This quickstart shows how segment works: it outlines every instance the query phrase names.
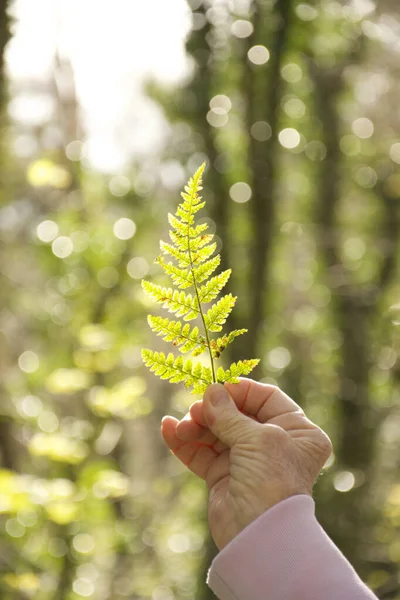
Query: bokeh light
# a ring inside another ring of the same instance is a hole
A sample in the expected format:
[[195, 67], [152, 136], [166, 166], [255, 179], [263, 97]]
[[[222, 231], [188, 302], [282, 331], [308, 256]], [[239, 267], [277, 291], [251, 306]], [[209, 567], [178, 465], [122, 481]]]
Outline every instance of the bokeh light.
[[35, 396], [30, 395], [23, 397], [18, 406], [18, 409], [22, 416], [33, 417], [37, 417], [41, 412], [43, 408], [43, 404], [41, 400]]
[[247, 183], [243, 182], [237, 182], [230, 187], [229, 193], [232, 200], [237, 203], [244, 203], [249, 201], [251, 197], [252, 193], [251, 187]]
[[284, 347], [276, 347], [268, 353], [268, 363], [272, 369], [277, 370], [284, 369], [290, 364], [291, 360], [291, 355], [288, 349]]
[[342, 492], [348, 492], [354, 487], [355, 483], [355, 478], [353, 473], [349, 471], [342, 471], [337, 473], [334, 477], [334, 486], [337, 491]]
[[50, 242], [54, 240], [57, 236], [59, 232], [59, 227], [54, 221], [50, 220], [47, 220], [40, 222], [36, 229], [37, 236], [41, 241], [46, 242]]
[[59, 258], [66, 258], [72, 254], [74, 248], [73, 243], [70, 237], [64, 236], [59, 236], [53, 241], [52, 246], [52, 251], [55, 256]]
[[149, 271], [149, 267], [148, 263], [145, 258], [141, 257], [134, 257], [130, 259], [127, 265], [127, 271], [130, 276], [134, 279], [141, 279], [147, 275]]
[[72, 161], [79, 161], [81, 160], [83, 156], [84, 144], [83, 142], [78, 140], [74, 140], [67, 144], [65, 151], [67, 158]]
[[229, 117], [226, 110], [221, 107], [216, 107], [207, 112], [206, 118], [209, 124], [213, 127], [219, 128], [224, 126], [228, 123]]
[[269, 60], [270, 56], [270, 52], [265, 46], [261, 45], [256, 45], [249, 49], [248, 53], [248, 57], [251, 62], [256, 65], [262, 65], [266, 64]]
[[390, 156], [394, 163], [400, 164], [400, 143], [398, 142], [397, 142], [393, 144], [392, 145], [390, 149]]
[[119, 175], [112, 178], [109, 183], [109, 187], [110, 191], [114, 196], [121, 197], [125, 195], [130, 191], [131, 185], [129, 178], [123, 175]]
[[304, 103], [300, 99], [296, 98], [289, 98], [284, 104], [284, 109], [287, 115], [292, 118], [297, 119], [295, 118], [300, 118], [304, 116], [306, 111], [306, 107]]
[[253, 138], [261, 142], [266, 141], [271, 138], [272, 132], [271, 127], [267, 122], [263, 121], [256, 121], [251, 127], [251, 134]]
[[302, 21], [309, 22], [314, 20], [318, 15], [318, 10], [313, 6], [307, 3], [301, 3], [296, 6], [295, 10], [297, 15]]
[[280, 143], [284, 148], [291, 149], [296, 148], [300, 143], [300, 134], [296, 129], [292, 128], [285, 128], [279, 132], [278, 137]]
[[282, 68], [281, 72], [282, 78], [286, 81], [290, 83], [297, 83], [301, 80], [303, 75], [302, 70], [298, 64], [292, 63], [288, 63]]
[[34, 373], [39, 367], [39, 359], [38, 355], [34, 352], [30, 350], [26, 350], [19, 356], [18, 361], [19, 368], [26, 373]]
[[233, 35], [239, 38], [247, 38], [252, 34], [254, 29], [253, 25], [250, 21], [239, 19], [233, 22], [231, 27], [231, 31]]
[[210, 101], [209, 105], [211, 109], [215, 109], [224, 110], [225, 112], [229, 112], [232, 107], [232, 103], [230, 98], [227, 96], [223, 94], [219, 94], [219, 95], [214, 96]]
[[353, 121], [352, 125], [352, 129], [354, 133], [358, 137], [362, 139], [368, 139], [373, 135], [374, 131], [374, 126], [371, 120], [367, 118], [362, 117], [357, 119]]
[[124, 217], [119, 219], [114, 223], [113, 230], [114, 234], [118, 239], [125, 240], [131, 239], [135, 235], [136, 231], [136, 224], [129, 218]]

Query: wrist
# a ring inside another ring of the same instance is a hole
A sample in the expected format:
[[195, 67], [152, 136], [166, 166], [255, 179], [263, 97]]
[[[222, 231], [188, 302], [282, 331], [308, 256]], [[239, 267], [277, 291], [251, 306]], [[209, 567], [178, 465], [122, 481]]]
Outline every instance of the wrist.
[[243, 529], [249, 525], [253, 521], [278, 504], [293, 496], [300, 495], [307, 495], [312, 497], [312, 490], [305, 487], [297, 487], [288, 489], [274, 490], [274, 492], [270, 493], [264, 498], [259, 498], [254, 502], [250, 502], [248, 506], [249, 510], [247, 510], [242, 513], [241, 523], [241, 529]]

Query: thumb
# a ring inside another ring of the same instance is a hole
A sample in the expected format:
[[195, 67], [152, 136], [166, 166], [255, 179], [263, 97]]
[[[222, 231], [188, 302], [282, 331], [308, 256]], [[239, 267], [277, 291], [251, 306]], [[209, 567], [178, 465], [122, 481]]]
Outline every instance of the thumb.
[[221, 384], [211, 384], [206, 390], [203, 397], [203, 412], [205, 420], [210, 430], [224, 443], [231, 447], [237, 443], [251, 438], [252, 434], [259, 424], [239, 411], [235, 403], [225, 387]]

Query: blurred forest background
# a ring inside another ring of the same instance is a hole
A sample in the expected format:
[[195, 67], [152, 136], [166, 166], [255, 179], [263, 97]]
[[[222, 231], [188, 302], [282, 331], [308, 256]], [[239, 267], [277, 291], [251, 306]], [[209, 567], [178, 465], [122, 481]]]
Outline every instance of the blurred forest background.
[[215, 598], [204, 582], [216, 550], [207, 530], [205, 485], [185, 470], [164, 445], [158, 428], [165, 413], [181, 418], [195, 399], [180, 386], [159, 381], [141, 363], [142, 346], [167, 350], [167, 345], [150, 332], [145, 316], [157, 308], [141, 290], [141, 278], [160, 282], [161, 270], [153, 261], [168, 230], [167, 213], [175, 211], [185, 182], [206, 159], [204, 190], [211, 232], [216, 232], [223, 268], [234, 268], [227, 290], [239, 297], [228, 323], [230, 329], [247, 327], [250, 332], [235, 342], [222, 364], [245, 357], [262, 357], [252, 377], [282, 386], [333, 439], [334, 451], [315, 487], [317, 515], [323, 527], [381, 599], [400, 599], [400, 336], [400, 105], [400, 8], [397, 0], [274, 0], [226, 0], [81, 2], [0, 0], [0, 144], [0, 391], [0, 596], [5, 600], [76, 600], [83, 598], [122, 600], [200, 600]]

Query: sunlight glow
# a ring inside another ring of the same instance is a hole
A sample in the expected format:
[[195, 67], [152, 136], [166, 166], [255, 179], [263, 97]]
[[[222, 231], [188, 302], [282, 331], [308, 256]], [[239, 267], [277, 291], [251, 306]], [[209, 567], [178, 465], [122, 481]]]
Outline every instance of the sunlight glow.
[[[150, 77], [167, 86], [179, 83], [190, 71], [184, 48], [185, 38], [191, 26], [191, 12], [184, 0], [167, 3], [162, 0], [148, 0], [141, 2], [118, 0], [111, 9], [108, 3], [100, 3], [95, 0], [37, 0], [33, 3], [29, 0], [15, 0], [11, 12], [15, 20], [15, 33], [6, 50], [6, 63], [11, 83], [20, 86], [29, 81], [33, 90], [36, 81], [39, 90], [53, 83], [56, 57], [71, 64], [75, 81], [77, 98], [82, 108], [83, 126], [86, 132], [85, 163], [104, 172], [116, 173], [129, 163], [133, 156], [147, 154], [160, 148], [166, 131], [165, 119], [156, 104], [145, 97], [143, 90], [145, 80]], [[27, 94], [17, 93], [9, 108], [11, 117], [18, 122], [43, 123], [54, 110], [50, 95], [37, 91]], [[67, 148], [67, 156], [72, 160], [79, 160], [80, 147], [76, 144]]]

